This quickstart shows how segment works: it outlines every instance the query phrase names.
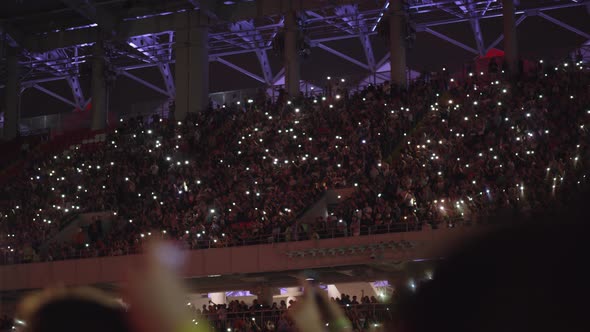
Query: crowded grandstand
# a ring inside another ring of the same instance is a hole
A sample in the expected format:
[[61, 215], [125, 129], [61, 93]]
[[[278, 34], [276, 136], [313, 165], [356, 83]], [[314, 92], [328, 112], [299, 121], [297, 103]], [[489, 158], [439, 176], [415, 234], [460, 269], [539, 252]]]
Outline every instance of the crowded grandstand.
[[[122, 120], [110, 131], [100, 133], [87, 144], [74, 144], [58, 154], [35, 156], [17, 177], [2, 188], [8, 200], [2, 213], [3, 263], [28, 262], [139, 253], [144, 242], [152, 237], [175, 240], [186, 249], [218, 247], [436, 228], [483, 222], [497, 211], [506, 210], [525, 215], [536, 209], [557, 204], [585, 182], [587, 173], [588, 75], [577, 63], [564, 62], [555, 67], [543, 66], [515, 81], [489, 74], [469, 73], [466, 80], [439, 77], [414, 82], [407, 91], [397, 92], [388, 84], [372, 85], [351, 94], [337, 90], [332, 95], [304, 97], [288, 100], [251, 99], [188, 116], [183, 122], [157, 116]], [[309, 224], [297, 220], [327, 189], [354, 188], [354, 193], [331, 208], [330, 213]], [[113, 220], [108, 225], [99, 217], [64, 242], [51, 241], [76, 214], [108, 211], [112, 214], [99, 216]]]
[[[0, 119], [0, 332], [58, 332], [343, 331], [556, 331], [585, 331], [585, 302], [589, 294], [584, 268], [588, 213], [586, 206], [590, 179], [590, 67], [589, 0], [459, 0], [291, 1], [133, 0], [30, 0], [0, 4]], [[540, 22], [553, 24], [561, 29], [546, 28]]]

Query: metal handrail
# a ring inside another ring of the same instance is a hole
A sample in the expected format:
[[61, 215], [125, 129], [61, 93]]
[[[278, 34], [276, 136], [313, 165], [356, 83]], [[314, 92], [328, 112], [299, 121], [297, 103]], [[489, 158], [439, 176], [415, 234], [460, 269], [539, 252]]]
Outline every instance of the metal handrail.
[[[261, 234], [250, 238], [230, 242], [222, 240], [231, 238], [222, 236], [217, 239], [205, 238], [183, 248], [187, 250], [198, 250], [242, 246], [246, 246], [315, 240], [319, 240], [365, 236], [394, 233], [425, 231], [430, 227], [430, 231], [434, 231], [439, 228], [437, 222], [433, 221], [413, 222], [401, 222], [382, 225], [376, 225], [372, 226], [362, 225], [359, 234], [351, 234], [346, 226], [343, 230], [333, 229], [322, 232], [312, 232], [305, 234], [301, 232], [295, 233], [288, 240], [285, 234]], [[90, 246], [79, 249], [75, 249], [65, 256], [55, 259], [35, 260], [34, 257], [27, 257], [15, 252], [4, 252], [0, 253], [0, 265], [4, 265], [23, 264], [46, 261], [56, 261], [89, 258], [119, 256], [133, 255], [142, 253], [142, 249], [126, 248], [120, 254], [104, 253], [99, 253]], [[447, 221], [446, 228], [455, 228], [474, 225], [472, 222], [459, 218], [455, 218]], [[158, 237], [166, 237], [162, 233], [154, 231], [147, 239]]]

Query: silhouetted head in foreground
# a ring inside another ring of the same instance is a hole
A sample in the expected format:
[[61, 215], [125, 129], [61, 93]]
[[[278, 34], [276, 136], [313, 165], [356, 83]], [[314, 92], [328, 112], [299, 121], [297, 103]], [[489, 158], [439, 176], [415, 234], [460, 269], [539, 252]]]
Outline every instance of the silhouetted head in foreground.
[[124, 309], [121, 304], [107, 297], [96, 290], [88, 289], [77, 289], [73, 290], [59, 289], [52, 289], [30, 297], [21, 304], [18, 320], [25, 323], [18, 327], [19, 331], [32, 332], [125, 332], [130, 331]]
[[590, 270], [587, 266], [590, 251], [589, 198], [587, 193], [571, 201], [566, 208], [533, 216], [525, 221], [515, 217], [502, 221], [510, 226], [467, 243], [441, 263], [434, 275], [434, 279], [421, 286], [416, 293], [399, 303], [399, 330], [407, 332], [519, 331], [589, 331], [588, 312]]

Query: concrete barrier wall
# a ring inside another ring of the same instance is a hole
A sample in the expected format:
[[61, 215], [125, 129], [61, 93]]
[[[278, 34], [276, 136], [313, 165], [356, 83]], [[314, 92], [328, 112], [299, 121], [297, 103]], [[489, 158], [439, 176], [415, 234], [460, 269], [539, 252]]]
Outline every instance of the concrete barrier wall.
[[[401, 249], [386, 245], [379, 249], [379, 259], [395, 261], [407, 261], [440, 258], [450, 246], [487, 229], [483, 227], [463, 227], [465, 228], [446, 229], [340, 238], [248, 246], [195, 250], [187, 252], [187, 265], [182, 275], [187, 278], [221, 275], [274, 272], [365, 264], [376, 257], [371, 250], [357, 250], [361, 247], [368, 248], [373, 245], [405, 241], [412, 243], [414, 247], [410, 249]], [[95, 258], [4, 266], [0, 266], [0, 291], [36, 289], [54, 285], [76, 286], [106, 283], [118, 283], [124, 281], [124, 276], [141, 263], [141, 255]], [[353, 252], [348, 248], [358, 248]], [[325, 254], [318, 254], [321, 249]]]

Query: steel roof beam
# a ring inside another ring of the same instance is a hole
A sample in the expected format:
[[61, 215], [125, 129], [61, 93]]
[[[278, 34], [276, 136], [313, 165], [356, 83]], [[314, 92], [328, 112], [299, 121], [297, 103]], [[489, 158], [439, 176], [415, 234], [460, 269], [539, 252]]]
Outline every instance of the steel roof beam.
[[590, 34], [589, 34], [578, 29], [572, 26], [550, 16], [542, 12], [539, 12], [538, 15], [539, 16], [547, 20], [548, 21], [553, 23], [561, 27], [579, 35], [582, 36], [587, 39], [590, 39]]
[[[413, 14], [418, 14], [434, 12], [436, 10], [440, 10], [440, 6], [444, 5], [453, 4], [457, 4], [457, 0], [439, 1], [435, 1], [433, 0], [428, 3], [418, 4], [409, 6], [410, 11], [414, 10]], [[487, 4], [490, 0], [480, 0], [476, 4]], [[491, 2], [498, 1], [496, 0], [491, 0]]]
[[459, 18], [465, 18], [464, 14], [456, 12], [453, 10], [442, 5], [436, 5], [437, 8], [453, 16], [455, 16]]
[[369, 66], [349, 56], [331, 48], [321, 43], [317, 43], [316, 46], [330, 53], [350, 62], [359, 66], [367, 70], [370, 70]]
[[[65, 30], [57, 32], [50, 32], [43, 35], [31, 36], [25, 38], [24, 47], [30, 50], [40, 51], [93, 42], [98, 39], [98, 28], [94, 27], [71, 30]], [[152, 33], [158, 33], [172, 31], [179, 29], [189, 29], [192, 27], [186, 26], [176, 26], [173, 18], [177, 15], [181, 15], [186, 13], [173, 13], [165, 16], [155, 16], [143, 19], [131, 20], [126, 21], [119, 24], [119, 32], [116, 39], [121, 40], [126, 40], [130, 37]], [[539, 11], [543, 11], [580, 6], [585, 6], [590, 4], [590, 0], [583, 0], [585, 1], [563, 3], [554, 5], [531, 8]], [[418, 23], [417, 25], [433, 26], [467, 21], [467, 18], [455, 18], [447, 20], [440, 20]], [[495, 11], [491, 13], [486, 11], [485, 15], [479, 14], [473, 17], [479, 19], [495, 17], [500, 17], [502, 14]], [[208, 16], [195, 11], [195, 15], [199, 15], [202, 20], [209, 20]], [[379, 20], [379, 10], [371, 10], [372, 15], [375, 15], [376, 20]], [[257, 29], [271, 28], [274, 25], [266, 25]], [[522, 14], [525, 10], [519, 10], [515, 14]], [[410, 8], [420, 8], [423, 6], [413, 6]], [[216, 34], [222, 36], [230, 32]], [[448, 1], [444, 3], [454, 3], [454, 1]], [[431, 3], [426, 7], [432, 7]], [[488, 3], [479, 1], [478, 3]]]
[[372, 73], [376, 70], [376, 66], [375, 59], [371, 42], [368, 33], [368, 27], [365, 23], [363, 15], [358, 11], [358, 6], [354, 5], [346, 5], [348, 6], [337, 7], [335, 11], [336, 14], [342, 17], [342, 20], [346, 22], [354, 31], [358, 31], [359, 38], [364, 51], [367, 62], [368, 69]]
[[77, 74], [70, 76], [67, 80], [69, 86], [72, 92], [75, 101], [78, 106], [78, 108], [82, 110], [86, 105], [86, 100], [84, 97], [83, 91], [79, 79], [79, 64], [84, 62], [87, 60], [78, 60], [79, 52], [79, 48], [75, 46], [74, 52], [74, 56], [75, 62], [70, 63], [71, 68], [75, 66]]
[[[222, 19], [226, 21], [236, 21], [258, 17], [265, 17], [269, 16], [282, 15], [290, 11], [303, 12], [307, 10], [314, 10], [319, 8], [317, 0], [300, 0], [296, 1], [290, 0], [260, 0], [256, 1], [237, 1], [231, 6], [223, 5], [224, 1], [216, 1], [217, 6], [214, 12]], [[333, 0], [329, 5], [333, 6], [358, 3], [358, 0]]]
[[30, 56], [39, 61], [44, 65], [54, 71], [54, 72], [57, 75], [66, 73], [65, 68], [69, 63], [69, 61], [57, 61], [61, 59], [65, 59], [69, 60], [69, 57], [61, 49], [49, 51], [41, 54], [34, 53], [30, 53]]
[[473, 1], [471, 0], [456, 0], [455, 3], [459, 8], [464, 14], [468, 14], [471, 12], [471, 8], [468, 8], [468, 3], [473, 3]]
[[390, 52], [388, 51], [383, 57], [376, 65], [377, 69], [381, 68], [382, 66], [390, 60]]
[[276, 84], [277, 81], [281, 79], [280, 78], [284, 76], [285, 72], [285, 68], [283, 66], [279, 71], [273, 78], [273, 85]]
[[[232, 55], [242, 54], [247, 53], [251, 53], [257, 51], [254, 49], [245, 49], [241, 50], [238, 50], [214, 53], [209, 55], [210, 61], [214, 61], [217, 57]], [[261, 48], [261, 50], [267, 50], [267, 51], [271, 49], [270, 47], [264, 47], [266, 48]]]
[[[173, 37], [174, 35], [173, 31], [160, 34], [149, 34], [140, 36], [132, 37], [127, 40], [127, 44], [153, 62], [163, 62], [172, 59], [172, 47], [174, 43]], [[165, 42], [160, 42], [160, 38], [165, 39]]]
[[[62, 80], [67, 78], [65, 77], [51, 77], [45, 78], [31, 79], [27, 80], [21, 77], [21, 87], [26, 89], [27, 88], [33, 87], [33, 85], [40, 83], [48, 82], [52, 82]], [[0, 89], [1, 89], [5, 88], [5, 84], [0, 84]]]
[[259, 31], [256, 28], [252, 21], [240, 21], [229, 25], [231, 31], [238, 36], [251, 45], [253, 48], [262, 47], [265, 45], [265, 42]]
[[[83, 91], [79, 81], [78, 70], [70, 60], [71, 59], [68, 55], [65, 50], [61, 49], [51, 51], [40, 54], [31, 53], [30, 55], [34, 58], [42, 62], [46, 66], [52, 70], [51, 74], [57, 76], [65, 76], [73, 96], [78, 109], [83, 109], [85, 101]], [[60, 59], [66, 59], [69, 61], [60, 61]], [[76, 55], [78, 51], [76, 47], [75, 51]]]
[[[118, 24], [118, 32], [114, 39], [121, 40], [125, 40], [134, 36], [171, 31], [179, 29], [191, 29], [191, 26], [178, 26], [175, 22], [175, 17], [179, 15], [186, 15], [185, 10], [176, 12], [150, 16], [145, 18], [135, 18], [127, 19]], [[26, 40], [27, 48], [35, 50], [44, 50], [63, 47], [90, 42], [95, 42], [98, 38], [98, 27], [88, 27], [88, 28], [72, 30], [65, 30], [53, 32], [48, 32], [41, 35], [31, 36]], [[280, 9], [274, 14], [287, 10], [291, 5], [279, 4], [280, 1], [264, 1], [264, 6], [271, 6], [280, 5], [274, 9]], [[194, 21], [211, 23], [211, 17], [201, 10], [192, 12], [200, 18]], [[259, 12], [249, 17], [257, 17], [261, 15], [272, 15], [269, 13]], [[347, 1], [341, 0], [342, 3], [352, 3], [355, 1]], [[66, 0], [69, 1], [83, 1], [81, 0]], [[297, 10], [304, 10], [307, 8], [301, 8]], [[244, 18], [249, 16], [247, 14]]]
[[482, 15], [485, 15], [489, 9], [492, 3], [497, 1], [495, 0], [488, 0], [486, 4], [486, 6], [482, 13]]
[[172, 55], [172, 51], [171, 47], [172, 43], [168, 43], [167, 48], [165, 48], [158, 44], [158, 35], [144, 35], [146, 36], [133, 37], [128, 42], [129, 45], [144, 55], [153, 62], [157, 64], [159, 70], [165, 85], [167, 94], [172, 98], [176, 93], [174, 78], [171, 72], [167, 59], [171, 59]]
[[251, 49], [251, 47], [237, 42], [231, 39], [226, 38], [222, 37], [224, 36], [210, 35], [210, 38], [212, 38], [221, 42], [240, 48], [245, 49]]
[[267, 41], [266, 45], [264, 46], [269, 47], [272, 45], [272, 42], [278, 33], [279, 29], [284, 26], [284, 17], [281, 17], [281, 18], [278, 24], [273, 30], [274, 30], [269, 41]]
[[78, 109], [82, 110], [84, 108], [86, 101], [84, 97], [83, 91], [79, 80], [79, 76], [78, 75], [74, 75], [67, 78], [67, 83], [71, 90], [76, 104]]
[[[576, 3], [570, 3], [532, 8], [524, 10], [516, 10], [514, 15], [519, 15], [531, 12], [539, 13], [539, 12], [555, 10], [583, 6], [590, 4], [590, 0], [587, 0]], [[458, 23], [467, 21], [470, 19], [466, 19], [454, 18], [456, 19], [435, 20], [426, 22], [418, 23], [417, 26], [420, 27], [428, 27]], [[484, 19], [501, 17], [504, 15], [500, 12], [491, 14], [479, 15], [474, 16], [473, 18]]]
[[371, 42], [369, 36], [366, 32], [361, 32], [359, 33], [359, 37], [364, 51], [368, 66], [370, 71], [373, 72], [376, 70], [376, 66], [375, 59]]
[[217, 57], [213, 60], [219, 62], [237, 71], [258, 81], [264, 83], [266, 83], [265, 79], [245, 69], [226, 60], [222, 58], [218, 57]]
[[28, 87], [32, 87], [35, 84], [49, 82], [57, 81], [62, 80], [67, 78], [65, 77], [48, 77], [46, 78], [42, 78], [27, 80], [22, 79], [22, 83], [21, 85], [28, 88]]
[[74, 102], [60, 95], [41, 86], [37, 84], [33, 84], [32, 87], [54, 98], [74, 107], [74, 108], [78, 108], [78, 105]]
[[117, 33], [117, 20], [115, 16], [110, 13], [102, 7], [96, 6], [92, 0], [60, 0], [65, 4], [92, 22], [97, 23], [98, 25], [103, 31], [108, 32], [114, 35]]
[[165, 86], [168, 94], [172, 99], [176, 94], [175, 84], [174, 77], [171, 71], [170, 66], [168, 63], [162, 63], [158, 65], [158, 67], [164, 81]]
[[15, 48], [22, 47], [25, 41], [25, 35], [17, 29], [5, 21], [0, 27], [0, 38], [2, 39], [1, 43], [5, 43], [9, 46]]
[[173, 32], [168, 32], [168, 40], [169, 46], [168, 44], [169, 52], [169, 58], [168, 56], [169, 61], [172, 60], [173, 49], [174, 41], [174, 36], [175, 36]]
[[131, 74], [125, 70], [120, 70], [118, 73], [123, 76], [127, 77], [151, 89], [164, 95], [170, 98], [173, 98], [174, 96], [169, 94], [169, 92], [157, 86], [138, 77], [132, 74]]
[[447, 36], [443, 34], [426, 27], [423, 31], [427, 32], [448, 42], [465, 50], [471, 52], [475, 54], [479, 54], [479, 51], [465, 44]]
[[230, 25], [230, 30], [249, 44], [256, 48], [255, 52], [263, 74], [265, 83], [268, 85], [272, 85], [273, 79], [272, 71], [266, 50], [260, 48], [265, 47], [267, 43], [259, 32], [252, 21], [241, 21]]
[[313, 17], [317, 19], [321, 19], [325, 22], [329, 24], [331, 24], [335, 26], [341, 30], [349, 34], [355, 34], [355, 32], [348, 28], [347, 28], [341, 24], [337, 23], [333, 20], [325, 17], [310, 10], [305, 12], [307, 13], [306, 14]]
[[[470, 52], [482, 54], [480, 49], [476, 50], [449, 37], [427, 28], [439, 25], [449, 24], [468, 21], [474, 18], [481, 19], [502, 16], [497, 10], [497, 5], [491, 5], [494, 1], [490, 0], [488, 1], [480, 1], [474, 2], [474, 6], [480, 6], [470, 11], [472, 13], [480, 8], [481, 13], [476, 13], [472, 16], [463, 18], [423, 22], [417, 25], [418, 31], [426, 31], [446, 40]], [[147, 29], [162, 31], [170, 36], [173, 34], [172, 30], [165, 30], [170, 20], [175, 14], [170, 14], [172, 15], [156, 17], [125, 22], [125, 27], [129, 27], [123, 34], [130, 35]], [[347, 32], [345, 34], [312, 40], [312, 46], [325, 47], [324, 50], [341, 57], [362, 67], [368, 69], [369, 66], [342, 53], [328, 47], [322, 43], [327, 41], [338, 40], [357, 37], [361, 38], [361, 33], [357, 33], [351, 34]], [[565, 3], [517, 11], [517, 14], [523, 14], [516, 22], [517, 26], [527, 17], [523, 13], [533, 12], [538, 14], [549, 10], [579, 6], [586, 6], [590, 4], [590, 0], [576, 2]], [[210, 55], [210, 60], [215, 61], [217, 57], [228, 55], [255, 52], [258, 57], [261, 50], [267, 50], [269, 41], [263, 41], [262, 43], [267, 47], [247, 49], [244, 44], [236, 43], [237, 50], [226, 51], [219, 47], [219, 52]], [[63, 41], [68, 41], [69, 36], [73, 34], [78, 34], [78, 36], [92, 36], [96, 37], [97, 29], [92, 27], [77, 30], [65, 31], [47, 34], [48, 39], [59, 34]], [[251, 26], [251, 30], [241, 31], [248, 36], [254, 33], [261, 35], [261, 32], [277, 29], [282, 24], [272, 24], [256, 27]], [[368, 15], [363, 25], [367, 25], [379, 20], [379, 10], [370, 10], [360, 13], [363, 15]], [[236, 32], [231, 31], [222, 32], [211, 34], [212, 39], [219, 39], [224, 41], [231, 40], [228, 36]], [[566, 25], [566, 29], [585, 36], [589, 36], [586, 33], [570, 26], [545, 14], [551, 22], [555, 23], [559, 22]], [[158, 64], [148, 64], [144, 65], [137, 65], [124, 67], [131, 69], [150, 67]], [[491, 44], [490, 48], [494, 47], [503, 39], [502, 35]], [[166, 63], [174, 63], [171, 59], [171, 53], [167, 53], [167, 59], [162, 59]], [[335, 20], [344, 18], [341, 16], [334, 16], [323, 19]], [[153, 45], [153, 49], [160, 47], [166, 43], [162, 43]], [[426, 7], [412, 6], [412, 8], [435, 8], [431, 5]], [[263, 71], [264, 80], [266, 83], [268, 74]], [[443, 2], [449, 4], [454, 3], [458, 0]], [[55, 61], [56, 67], [62, 61]], [[366, 35], [368, 36], [375, 34], [371, 32]], [[256, 45], [261, 44], [261, 42], [254, 42]], [[148, 48], [144, 48], [144, 51], [148, 52]], [[261, 76], [255, 75], [257, 80]], [[171, 46], [172, 42], [165, 44]], [[162, 23], [162, 25], [154, 24], [155, 23]], [[319, 22], [320, 19], [313, 19]], [[484, 6], [485, 10], [481, 11]], [[568, 29], [572, 28], [576, 30]]]
[[375, 73], [375, 77], [376, 76], [386, 81], [390, 80], [390, 77], [389, 77], [382, 73]]

